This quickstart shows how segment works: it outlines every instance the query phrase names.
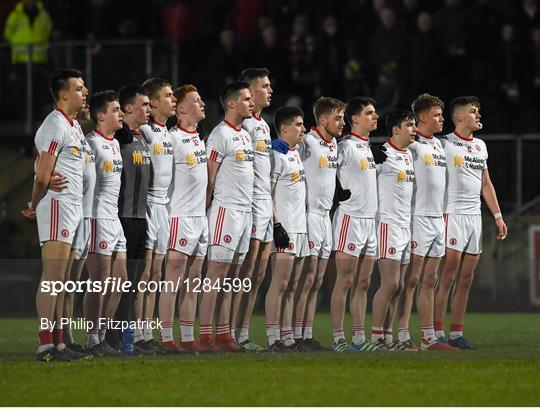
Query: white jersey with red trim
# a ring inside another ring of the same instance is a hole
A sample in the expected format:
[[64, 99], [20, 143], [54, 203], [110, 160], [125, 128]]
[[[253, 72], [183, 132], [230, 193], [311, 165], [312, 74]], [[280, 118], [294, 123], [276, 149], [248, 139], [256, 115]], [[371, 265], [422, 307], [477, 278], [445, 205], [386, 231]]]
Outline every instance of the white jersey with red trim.
[[96, 166], [95, 168], [96, 158], [92, 149], [84, 136], [81, 140], [84, 166], [83, 175], [83, 218], [91, 218], [96, 180]]
[[121, 176], [123, 164], [119, 143], [115, 138], [110, 139], [97, 130], [94, 130], [86, 136], [87, 140], [95, 155], [96, 177], [92, 215], [93, 219], [112, 219], [118, 217], [118, 201], [121, 182]]
[[351, 197], [347, 200], [340, 203], [340, 207], [346, 215], [355, 217], [374, 218], [377, 211], [377, 187], [376, 166], [368, 139], [354, 134], [342, 137], [338, 142], [338, 167], [337, 174], [340, 182], [343, 189], [351, 191]]
[[306, 220], [306, 208], [301, 204], [305, 203], [306, 197], [305, 174], [304, 167], [298, 151], [294, 148], [290, 148], [288, 152], [285, 154], [273, 150], [270, 157], [272, 166], [271, 171], [271, 182], [275, 184], [274, 191], [274, 206], [278, 219], [288, 233], [307, 233]]
[[168, 204], [170, 218], [182, 216], [206, 216], [206, 192], [208, 176], [207, 169], [207, 159], [204, 141], [201, 140], [197, 131], [189, 131], [181, 127], [176, 126], [169, 130], [173, 149], [174, 167], [172, 180], [169, 191], [169, 196], [170, 200]]
[[270, 162], [271, 140], [270, 128], [262, 116], [256, 117], [255, 115], [251, 118], [245, 119], [242, 124], [242, 128], [247, 131], [251, 137], [254, 154], [254, 175], [253, 198], [271, 198], [270, 185], [270, 172], [271, 166]]
[[481, 214], [481, 203], [482, 173], [487, 167], [488, 152], [485, 142], [477, 138], [466, 139], [453, 132], [440, 139], [447, 158], [446, 190], [445, 199], [445, 213], [462, 214]]
[[252, 207], [254, 174], [253, 166], [254, 156], [250, 135], [243, 129], [234, 127], [228, 121], [224, 120], [213, 129], [207, 141], [208, 158], [221, 164], [216, 176], [214, 188], [214, 200], [217, 206], [243, 211], [250, 212]]
[[168, 201], [168, 193], [172, 178], [173, 164], [173, 151], [170, 134], [167, 128], [164, 124], [159, 124], [154, 121], [140, 127], [139, 131], [148, 145], [151, 159], [151, 172], [148, 193], [148, 202], [160, 204], [166, 204]]
[[418, 139], [408, 147], [412, 154], [414, 163], [415, 177], [412, 210], [412, 215], [439, 217], [443, 216], [443, 209], [446, 179], [446, 156], [440, 141], [436, 138], [432, 137], [426, 137], [418, 134]]
[[338, 164], [338, 158], [337, 143], [335, 137], [328, 141], [324, 138], [316, 128], [312, 128], [310, 132], [305, 135], [303, 143], [299, 144], [299, 152], [304, 165], [306, 177], [307, 207], [307, 212], [327, 213], [332, 207], [335, 189], [335, 181]]
[[34, 142], [38, 153], [47, 152], [57, 158], [55, 163], [54, 170], [59, 172], [63, 175], [68, 177], [68, 182], [67, 187], [59, 192], [48, 190], [47, 195], [52, 198], [70, 203], [81, 204], [83, 196], [83, 168], [84, 164], [83, 159], [82, 145], [81, 141], [84, 135], [80, 126], [77, 120], [71, 120], [63, 111], [56, 109], [47, 116], [37, 131]]
[[378, 222], [405, 228], [410, 228], [412, 196], [415, 177], [412, 155], [408, 149], [398, 149], [389, 139], [387, 142], [374, 150], [374, 155], [377, 166], [377, 175], [378, 209], [377, 216]]

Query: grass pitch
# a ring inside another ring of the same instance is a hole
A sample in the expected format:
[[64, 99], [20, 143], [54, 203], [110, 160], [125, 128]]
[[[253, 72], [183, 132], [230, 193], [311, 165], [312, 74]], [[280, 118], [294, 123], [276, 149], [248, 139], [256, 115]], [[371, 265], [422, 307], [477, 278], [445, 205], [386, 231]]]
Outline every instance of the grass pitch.
[[[433, 405], [456, 406], [540, 406], [540, 322], [538, 314], [471, 314], [467, 317], [466, 332], [479, 349], [454, 353], [430, 352], [313, 353], [204, 355], [195, 357], [159, 357], [120, 359], [99, 359], [95, 361], [47, 364], [33, 361], [36, 345], [36, 319], [0, 319], [0, 369], [1, 401], [3, 406], [225, 406], [379, 406], [429, 406]], [[331, 327], [329, 314], [320, 314], [316, 317], [315, 337], [327, 345], [331, 344]], [[265, 341], [263, 316], [256, 316], [252, 324], [252, 338], [263, 346]], [[413, 317], [411, 328], [418, 328], [418, 321]], [[413, 330], [413, 338], [418, 343], [418, 331]]]

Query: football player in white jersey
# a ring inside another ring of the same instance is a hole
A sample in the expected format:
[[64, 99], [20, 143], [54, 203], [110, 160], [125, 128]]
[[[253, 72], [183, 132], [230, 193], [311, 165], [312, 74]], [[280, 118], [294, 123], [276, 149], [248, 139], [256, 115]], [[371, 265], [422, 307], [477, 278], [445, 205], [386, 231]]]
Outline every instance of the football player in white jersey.
[[414, 181], [415, 177], [412, 156], [407, 148], [414, 140], [417, 131], [414, 114], [408, 110], [396, 109], [387, 115], [385, 122], [387, 131], [391, 136], [383, 145], [374, 149], [373, 153], [377, 168], [377, 182], [378, 208], [376, 217], [377, 223], [376, 229], [378, 242], [377, 255], [380, 277], [380, 286], [373, 299], [373, 312], [371, 342], [383, 348], [387, 347], [392, 344], [392, 324], [398, 299], [403, 286], [403, 281], [410, 255], [410, 242], [411, 234], [410, 230], [411, 208]]
[[405, 276], [404, 288], [399, 301], [398, 339], [402, 350], [405, 346], [415, 349], [409, 334], [409, 323], [415, 289], [420, 281], [420, 287], [417, 294], [417, 308], [420, 316], [422, 337], [421, 348], [425, 350], [458, 350], [445, 343], [438, 342], [435, 336], [433, 319], [434, 288], [436, 283], [439, 264], [445, 253], [445, 233], [443, 215], [443, 207], [446, 177], [446, 160], [444, 151], [440, 142], [434, 135], [443, 131], [443, 119], [444, 103], [438, 98], [429, 94], [421, 94], [412, 104], [412, 109], [418, 121], [417, 140], [408, 147], [412, 154], [415, 171], [415, 180], [413, 196], [411, 227], [411, 262]]
[[269, 107], [273, 91], [268, 77], [270, 72], [265, 68], [248, 68], [240, 74], [239, 80], [249, 82], [254, 105], [253, 116], [242, 123], [242, 127], [251, 135], [254, 154], [254, 183], [252, 217], [253, 223], [249, 250], [241, 268], [239, 277], [251, 279], [251, 290], [246, 293], [242, 292], [234, 293], [231, 320], [231, 328], [238, 344], [247, 351], [258, 352], [264, 349], [251, 341], [249, 335], [249, 326], [259, 287], [264, 278], [270, 253], [270, 245], [273, 237], [272, 202], [270, 186], [270, 162], [271, 140], [270, 128], [262, 116], [263, 109]]
[[439, 280], [435, 293], [435, 308], [434, 315], [436, 336], [442, 341], [444, 337], [444, 320], [451, 288], [454, 283], [453, 298], [451, 302], [451, 323], [449, 344], [462, 349], [473, 349], [472, 344], [463, 335], [463, 327], [469, 292], [482, 249], [481, 195], [494, 217], [498, 229], [497, 240], [504, 240], [507, 235], [507, 227], [502, 217], [495, 190], [491, 181], [487, 165], [488, 152], [485, 143], [472, 135], [482, 128], [479, 101], [475, 96], [456, 97], [450, 104], [450, 111], [455, 130], [441, 140], [447, 160], [445, 207], [446, 241], [446, 256], [442, 262]]
[[[194, 338], [194, 323], [197, 304], [197, 292], [192, 290], [196, 284], [196, 279], [200, 279], [202, 266], [207, 251], [208, 239], [208, 225], [206, 215], [207, 157], [204, 143], [200, 138], [197, 130], [199, 122], [205, 118], [205, 104], [194, 85], [188, 84], [175, 89], [177, 125], [170, 129], [174, 161], [173, 179], [169, 191], [169, 199], [170, 235], [165, 273], [165, 280], [175, 284], [174, 288], [165, 288], [160, 295], [159, 304], [159, 317], [163, 321], [161, 331], [162, 347], [167, 351], [190, 352], [200, 352], [201, 349]], [[176, 282], [181, 282], [180, 288], [186, 289], [178, 302], [179, 308], [181, 341], [179, 346], [173, 340], [173, 322], [176, 300]], [[185, 279], [190, 281], [188, 285], [182, 285]]]
[[[48, 115], [36, 133], [35, 144], [39, 157], [32, 192], [32, 196], [27, 208], [21, 212], [26, 217], [37, 220], [39, 240], [42, 245], [42, 262], [43, 268], [41, 281], [66, 281], [68, 262], [76, 229], [83, 216], [82, 206], [83, 190], [83, 161], [81, 140], [84, 136], [78, 123], [75, 119], [76, 115], [85, 105], [88, 92], [80, 71], [73, 69], [63, 69], [54, 73], [50, 80], [50, 90], [57, 108]], [[53, 321], [62, 317], [63, 305], [57, 303], [57, 297], [40, 285], [36, 297], [37, 316], [40, 322], [38, 334], [40, 344], [35, 358], [39, 361], [70, 360], [65, 347], [61, 327], [53, 328]], [[67, 187], [59, 191], [49, 190], [49, 184], [54, 171], [71, 176]]]
[[306, 193], [304, 168], [298, 151], [295, 147], [302, 141], [305, 130], [303, 123], [303, 113], [301, 109], [294, 107], [281, 107], [276, 112], [274, 122], [279, 138], [272, 143], [271, 162], [271, 183], [273, 198], [273, 208], [275, 228], [274, 233], [274, 242], [272, 248], [272, 280], [265, 299], [266, 329], [269, 351], [276, 352], [298, 350], [292, 335], [292, 327], [290, 333], [279, 330], [291, 325], [295, 291], [299, 273], [302, 269], [304, 258], [309, 255], [305, 209], [305, 201]]
[[[253, 166], [254, 154], [250, 135], [241, 126], [244, 120], [251, 117], [254, 106], [247, 82], [233, 82], [223, 87], [220, 94], [221, 103], [225, 111], [225, 119], [214, 128], [207, 140], [208, 166], [208, 184], [206, 196], [209, 228], [208, 271], [205, 279], [210, 280], [211, 290], [202, 292], [200, 304], [200, 329], [199, 344], [208, 352], [227, 351], [244, 351], [231, 337], [230, 318], [232, 296], [231, 291], [224, 291], [219, 294], [221, 288], [238, 276], [241, 265], [249, 248], [252, 225], [251, 213], [252, 209], [254, 170]], [[212, 323], [215, 311], [217, 316], [216, 340], [212, 337]], [[218, 293], [221, 301], [217, 303]]]
[[[170, 134], [166, 126], [167, 119], [175, 115], [176, 101], [170, 83], [165, 80], [157, 78], [152, 78], [145, 81], [142, 85], [145, 92], [149, 98], [151, 110], [151, 117], [149, 123], [140, 127], [140, 132], [149, 147], [151, 159], [151, 174], [148, 191], [147, 218], [147, 235], [145, 259], [145, 268], [139, 279], [144, 282], [158, 282], [161, 277], [161, 268], [167, 251], [170, 226], [167, 206], [168, 200], [168, 191], [171, 183], [173, 171], [173, 151]], [[155, 291], [146, 291], [143, 296], [137, 296], [135, 304], [135, 314], [137, 319], [143, 319], [149, 322], [153, 319], [156, 295]], [[150, 325], [146, 325], [141, 335], [140, 331], [135, 331], [135, 342], [140, 348], [153, 350], [157, 353], [165, 352], [153, 338], [153, 334]]]
[[[90, 281], [100, 281], [104, 287], [109, 279], [127, 280], [126, 261], [126, 240], [118, 215], [118, 200], [123, 162], [118, 141], [114, 137], [115, 132], [123, 127], [123, 116], [116, 91], [104, 91], [93, 94], [90, 100], [90, 114], [97, 128], [85, 137], [95, 156], [96, 180], [92, 210], [90, 246], [87, 262], [87, 268]], [[100, 318], [113, 319], [122, 294], [118, 289], [108, 289], [101, 292], [86, 292], [84, 300], [84, 311], [86, 319], [93, 323], [93, 327], [86, 330], [86, 350], [96, 356], [122, 356], [121, 352], [114, 349], [105, 341], [106, 327], [100, 326]]]
[[[350, 127], [350, 134], [341, 138], [338, 143], [337, 197], [340, 202], [333, 219], [333, 244], [332, 248], [335, 253], [336, 271], [336, 279], [331, 298], [331, 313], [333, 325], [334, 351], [340, 352], [351, 351], [371, 351], [379, 348], [366, 341], [364, 326], [368, 290], [375, 260], [376, 248], [375, 216], [377, 209], [377, 191], [376, 168], [369, 142], [369, 134], [376, 129], [378, 116], [375, 109], [375, 100], [365, 97], [354, 97], [347, 103], [345, 118]], [[346, 342], [343, 327], [347, 297], [350, 288], [351, 290], [350, 305], [353, 337], [351, 346]]]
[[310, 132], [305, 135], [303, 143], [299, 145], [300, 152], [304, 165], [306, 177], [307, 201], [307, 226], [310, 255], [305, 261], [303, 271], [298, 286], [295, 299], [293, 330], [295, 341], [301, 346], [313, 351], [326, 350], [320, 343], [313, 338], [313, 324], [316, 307], [317, 295], [323, 280], [332, 247], [332, 227], [329, 213], [332, 206], [335, 188], [338, 158], [336, 137], [341, 136], [344, 125], [344, 114], [345, 104], [337, 99], [326, 97], [321, 97], [315, 102], [313, 111], [317, 126], [312, 128]]

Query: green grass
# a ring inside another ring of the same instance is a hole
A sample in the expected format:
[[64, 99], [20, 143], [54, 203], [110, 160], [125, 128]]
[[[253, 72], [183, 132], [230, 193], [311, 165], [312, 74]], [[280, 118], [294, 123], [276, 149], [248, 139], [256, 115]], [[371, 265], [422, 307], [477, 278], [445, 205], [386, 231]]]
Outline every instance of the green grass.
[[[418, 353], [398, 352], [381, 353], [229, 354], [219, 356], [138, 358], [49, 364], [34, 362], [36, 321], [32, 319], [0, 319], [0, 386], [2, 406], [115, 406], [119, 405], [140, 406], [299, 406], [439, 406], [540, 406], [540, 327], [538, 314], [469, 314], [466, 325], [466, 332], [478, 346], [478, 350], [455, 353], [427, 352]], [[329, 314], [321, 314], [316, 317], [315, 336], [327, 345], [331, 342]], [[263, 316], [256, 316], [252, 325], [253, 340], [264, 344]], [[411, 328], [419, 328], [414, 316]]]

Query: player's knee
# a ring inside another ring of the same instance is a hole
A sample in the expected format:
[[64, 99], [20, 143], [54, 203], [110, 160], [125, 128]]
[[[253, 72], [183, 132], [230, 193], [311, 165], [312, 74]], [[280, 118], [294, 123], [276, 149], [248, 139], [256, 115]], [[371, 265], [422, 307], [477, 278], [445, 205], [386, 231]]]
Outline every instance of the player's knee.
[[313, 287], [315, 279], [314, 274], [307, 274], [304, 280], [303, 292], [307, 292]]
[[368, 279], [359, 279], [358, 284], [358, 289], [364, 293], [368, 291], [371, 282], [370, 278], [366, 278]]
[[474, 276], [474, 273], [464, 272], [463, 272], [461, 278], [460, 276], [459, 284], [467, 288], [470, 288], [472, 284]]
[[407, 288], [410, 290], [414, 290], [417, 286], [419, 281], [419, 277], [417, 276], [411, 276], [407, 284]]

